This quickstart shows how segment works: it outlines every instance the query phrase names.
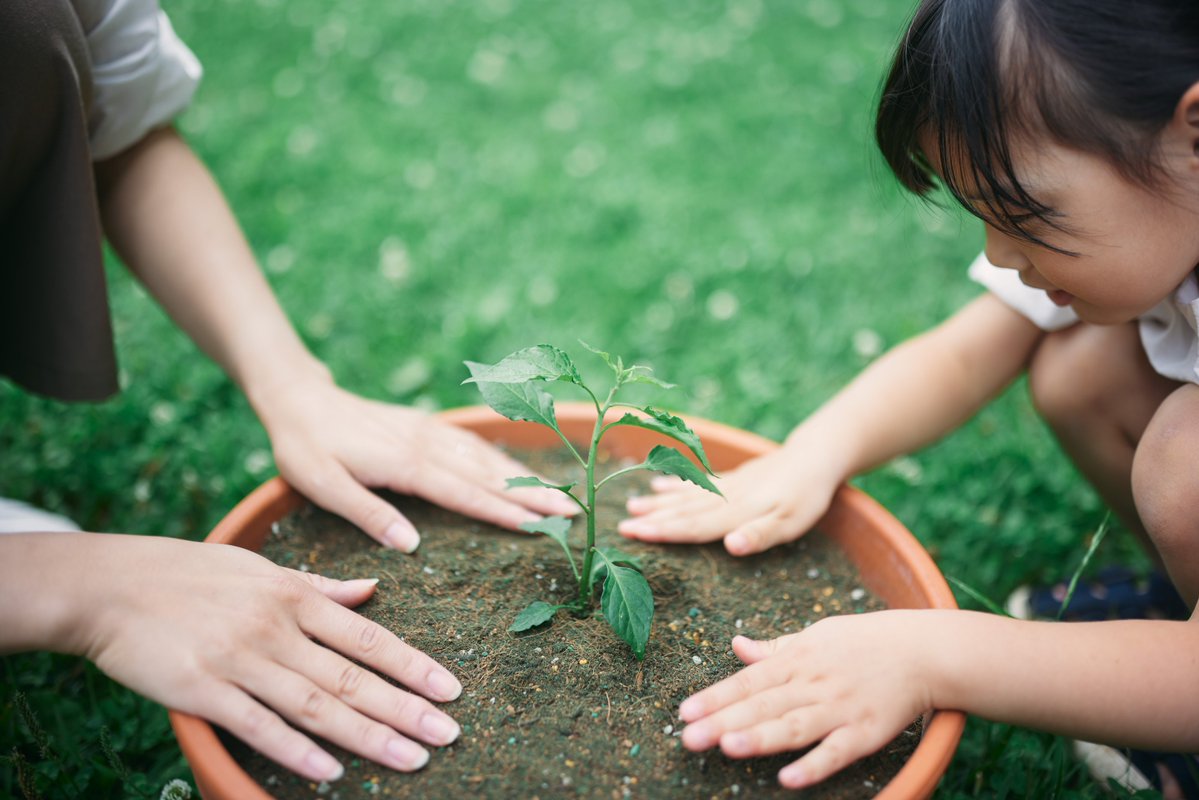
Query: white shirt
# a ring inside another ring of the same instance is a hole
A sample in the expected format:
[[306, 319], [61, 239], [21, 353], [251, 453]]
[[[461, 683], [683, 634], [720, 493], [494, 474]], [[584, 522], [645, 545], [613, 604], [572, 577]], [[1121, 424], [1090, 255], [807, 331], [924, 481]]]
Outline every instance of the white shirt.
[[[1172, 293], [1138, 319], [1140, 337], [1149, 361], [1156, 372], [1175, 381], [1199, 384], [1199, 281], [1193, 271]], [[1070, 307], [1059, 307], [1050, 300], [1044, 291], [1026, 286], [1020, 281], [1016, 270], [999, 268], [990, 263], [983, 253], [969, 267], [969, 276], [993, 293], [1003, 302], [1044, 330], [1051, 331], [1063, 329], [1078, 322], [1079, 318]]]
[[89, 113], [89, 136], [93, 159], [98, 160], [117, 154], [137, 142], [152, 130], [170, 123], [189, 104], [202, 75], [202, 69], [196, 57], [177, 36], [156, 0], [70, 0], [84, 32], [92, 64], [93, 85], [92, 104]]

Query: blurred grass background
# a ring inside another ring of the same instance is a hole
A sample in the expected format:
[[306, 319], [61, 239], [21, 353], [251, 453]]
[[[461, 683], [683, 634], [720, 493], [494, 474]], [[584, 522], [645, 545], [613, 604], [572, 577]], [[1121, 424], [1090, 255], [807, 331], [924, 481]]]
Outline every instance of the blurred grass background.
[[[553, 342], [590, 364], [577, 338], [646, 365], [682, 387], [652, 400], [778, 439], [883, 350], [937, 322], [975, 294], [964, 267], [981, 246], [981, 227], [958, 213], [928, 208], [901, 194], [872, 147], [872, 110], [889, 55], [913, 4], [908, 0], [708, 0], [684, 3], [569, 3], [546, 0], [340, 0], [166, 0], [175, 27], [206, 65], [206, 79], [179, 127], [217, 175], [281, 301], [306, 340], [345, 386], [368, 396], [435, 409], [478, 402], [474, 389], [461, 386], [464, 359], [490, 361], [527, 344]], [[0, 492], [72, 516], [88, 529], [201, 538], [234, 503], [273, 472], [267, 439], [243, 398], [110, 258], [111, 294], [124, 392], [104, 405], [65, 405], [0, 384]], [[1000, 600], [1020, 582], [1056, 580], [1073, 570], [1105, 511], [1055, 446], [1018, 385], [946, 442], [859, 479], [925, 543], [945, 572]], [[78, 660], [38, 654], [4, 657], [0, 703], [0, 795], [16, 795], [14, 757], [27, 759], [48, 796], [153, 796], [168, 779], [188, 776], [161, 709], [126, 692]], [[974, 720], [939, 792], [942, 797], [1097, 797], [1059, 739]], [[64, 766], [43, 756], [12, 700], [17, 689], [26, 696]], [[1124, 535], [1105, 541], [1094, 565], [1138, 559]]]

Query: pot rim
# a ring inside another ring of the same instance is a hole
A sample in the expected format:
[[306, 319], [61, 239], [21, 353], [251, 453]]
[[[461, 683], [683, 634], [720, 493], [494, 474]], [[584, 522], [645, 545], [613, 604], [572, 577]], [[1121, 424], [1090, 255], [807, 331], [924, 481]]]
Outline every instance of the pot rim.
[[[953, 593], [927, 551], [899, 520], [861, 490], [845, 484], [837, 492], [830, 512], [865, 521], [869, 529], [877, 532], [880, 543], [906, 566], [909, 589], [918, 593], [928, 608], [958, 608]], [[218, 738], [210, 722], [191, 714], [169, 709], [170, 723], [205, 800], [273, 800], [271, 796], [241, 768]], [[937, 710], [927, 719], [921, 740], [906, 763], [876, 796], [876, 800], [903, 800], [927, 797], [932, 793], [952, 758], [965, 726], [965, 713], [953, 710]], [[260, 485], [233, 508], [203, 541], [211, 543], [241, 544], [246, 532], [257, 529], [264, 535], [270, 524], [303, 503], [305, 499], [279, 476]], [[716, 443], [744, 459], [766, 454], [779, 446], [776, 442], [746, 431], [690, 415], [679, 414], [706, 444]], [[507, 420], [485, 406], [472, 406], [440, 412], [437, 416], [444, 421], [485, 434], [497, 428], [514, 433], [547, 430], [539, 426]], [[587, 403], [558, 403], [557, 418], [563, 428], [592, 424], [596, 408]], [[646, 435], [642, 429], [621, 427], [638, 435]]]

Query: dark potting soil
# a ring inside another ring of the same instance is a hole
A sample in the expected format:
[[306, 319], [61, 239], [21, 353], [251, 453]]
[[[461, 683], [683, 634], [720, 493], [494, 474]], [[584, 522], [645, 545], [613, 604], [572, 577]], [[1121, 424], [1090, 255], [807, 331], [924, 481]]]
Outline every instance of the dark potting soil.
[[[442, 707], [460, 723], [463, 733], [451, 747], [433, 748], [429, 764], [418, 773], [403, 775], [322, 742], [347, 767], [345, 777], [333, 784], [314, 784], [270, 762], [228, 735], [221, 734], [238, 762], [277, 798], [456, 798], [710, 798], [795, 796], [777, 785], [777, 772], [797, 754], [745, 760], [728, 759], [716, 749], [698, 755], [681, 747], [677, 705], [692, 693], [735, 672], [741, 665], [728, 644], [736, 633], [765, 639], [796, 631], [826, 615], [881, 609], [884, 605], [861, 587], [856, 570], [836, 546], [817, 532], [754, 557], [731, 558], [718, 543], [705, 546], [656, 546], [626, 540], [612, 531], [630, 494], [648, 491], [648, 473], [639, 472], [616, 480], [601, 492], [598, 541], [642, 557], [655, 600], [655, 615], [645, 660], [639, 663], [598, 613], [580, 620], [563, 611], [549, 624], [519, 635], [506, 630], [519, 611], [532, 601], [568, 602], [577, 590], [563, 552], [550, 538], [505, 531], [407, 497], [390, 497], [422, 533], [422, 546], [413, 556], [382, 548], [344, 520], [308, 505], [277, 523], [262, 552], [278, 563], [339, 578], [379, 577], [378, 593], [358, 610], [449, 667], [464, 685], [461, 698]], [[806, 798], [872, 797], [900, 768], [919, 742], [917, 723], [880, 751], [802, 794]], [[582, 471], [562, 453], [516, 453], [540, 473], [565, 482], [582, 478]], [[572, 543], [580, 549], [585, 525], [579, 520], [571, 531]]]

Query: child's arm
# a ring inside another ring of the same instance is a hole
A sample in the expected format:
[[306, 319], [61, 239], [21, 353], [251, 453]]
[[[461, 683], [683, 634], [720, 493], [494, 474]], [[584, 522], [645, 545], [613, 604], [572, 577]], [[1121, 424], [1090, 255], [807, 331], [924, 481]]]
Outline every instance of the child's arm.
[[717, 482], [727, 500], [665, 478], [655, 483], [656, 495], [630, 499], [627, 509], [635, 516], [620, 523], [621, 534], [646, 541], [704, 542], [723, 537], [728, 551], [737, 555], [753, 553], [804, 534], [826, 510], [836, 487], [852, 476], [935, 441], [970, 418], [1022, 371], [1042, 334], [1034, 325], [988, 293], [973, 301], [944, 323], [888, 352], [794, 430], [779, 450], [739, 467]]
[[412, 409], [369, 401], [336, 387], [328, 370], [307, 351], [277, 303], [216, 183], [185, 142], [171, 128], [154, 132], [122, 154], [96, 165], [104, 231], [122, 258], [179, 325], [241, 386], [271, 436], [279, 471], [311, 500], [349, 519], [379, 541], [407, 550], [415, 549], [420, 537], [396, 509], [364, 488], [377, 486], [419, 495], [456, 510], [511, 528], [545, 513], [575, 513], [572, 505], [557, 493], [538, 489], [504, 492], [505, 478], [528, 471], [473, 435], [431, 419]]
[[285, 569], [246, 549], [159, 537], [82, 533], [37, 533], [0, 536], [0, 653], [40, 649], [85, 656], [113, 679], [168, 707], [211, 719], [268, 757], [314, 781], [334, 780], [343, 772], [334, 758], [298, 728], [397, 770], [410, 771], [424, 766], [429, 754], [417, 741], [443, 746], [458, 736], [458, 725], [426, 698], [445, 703], [461, 692], [460, 683], [434, 660], [402, 642], [394, 633], [345, 608], [368, 600], [376, 588], [373, 580], [339, 581]]
[[978, 612], [929, 610], [897, 610], [824, 619], [803, 632], [764, 642], [734, 638], [734, 651], [749, 667], [685, 700], [678, 713], [687, 724], [682, 741], [692, 751], [719, 745], [728, 756], [745, 757], [797, 750], [819, 742], [816, 747], [780, 772], [780, 781], [791, 788], [812, 784], [884, 745], [927, 709], [957, 709], [999, 721], [1095, 741], [1173, 752], [1199, 752], [1199, 685], [1194, 678], [1199, 659], [1199, 622], [1127, 621], [1070, 624], [1026, 622]]

